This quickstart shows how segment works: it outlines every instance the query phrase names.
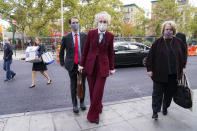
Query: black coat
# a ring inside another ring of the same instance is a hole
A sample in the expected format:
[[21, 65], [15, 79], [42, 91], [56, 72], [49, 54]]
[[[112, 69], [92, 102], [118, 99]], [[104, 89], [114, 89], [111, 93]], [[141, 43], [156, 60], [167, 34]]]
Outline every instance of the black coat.
[[5, 44], [4, 47], [4, 54], [3, 58], [5, 61], [12, 60], [13, 50], [13, 48], [11, 44]]
[[[68, 33], [67, 35], [63, 36], [61, 44], [60, 53], [59, 52], [60, 62], [61, 66], [65, 66], [68, 71], [71, 71], [73, 69], [74, 63], [74, 62], [75, 46], [73, 40], [72, 32]], [[83, 48], [86, 38], [87, 35], [85, 33], [81, 32], [79, 33], [80, 37], [80, 40], [81, 54], [83, 51], [82, 52]], [[64, 60], [64, 52], [66, 48], [66, 56]]]
[[[161, 37], [154, 41], [149, 52], [147, 59], [147, 63], [146, 64], [148, 73], [150, 71], [154, 72], [152, 77], [153, 81], [158, 82], [168, 82], [168, 53], [166, 44], [163, 37]], [[186, 64], [187, 57], [185, 53], [186, 52], [186, 48], [183, 42], [179, 39], [175, 37], [173, 37], [172, 46], [176, 60], [177, 78], [180, 79], [180, 76], [181, 78], [183, 68], [185, 68]]]

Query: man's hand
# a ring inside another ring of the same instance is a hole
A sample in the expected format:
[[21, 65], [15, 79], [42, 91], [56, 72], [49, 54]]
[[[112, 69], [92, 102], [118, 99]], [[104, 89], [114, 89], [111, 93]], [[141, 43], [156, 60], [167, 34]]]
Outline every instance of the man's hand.
[[36, 57], [37, 61], [39, 58], [37, 55]]
[[82, 73], [83, 71], [83, 69], [78, 69], [79, 73]]
[[153, 74], [152, 71], [150, 71], [146, 73], [149, 75], [147, 76], [152, 77]]
[[79, 65], [78, 64], [78, 69], [79, 73], [82, 73], [83, 71], [83, 67]]

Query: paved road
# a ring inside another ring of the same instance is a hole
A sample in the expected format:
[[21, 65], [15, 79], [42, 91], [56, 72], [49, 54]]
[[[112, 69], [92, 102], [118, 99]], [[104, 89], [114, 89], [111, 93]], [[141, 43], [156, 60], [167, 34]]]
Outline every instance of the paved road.
[[[17, 75], [15, 79], [9, 82], [4, 82], [5, 77], [5, 73], [2, 68], [2, 61], [0, 61], [0, 115], [5, 114], [44, 110], [57, 108], [72, 107], [71, 101], [69, 83], [69, 79], [67, 71], [59, 66], [59, 64], [55, 63], [48, 66], [48, 70], [47, 72], [51, 77], [53, 81], [51, 85], [46, 85], [47, 81], [43, 76], [42, 77], [38, 71], [36, 78], [36, 88], [31, 89], [27, 87], [29, 87], [31, 83], [31, 71], [32, 65], [31, 63], [27, 63], [23, 61], [14, 61], [12, 67], [16, 71]], [[146, 74], [146, 69], [143, 67], [138, 67], [132, 66], [134, 67], [124, 67], [118, 68], [116, 74], [113, 76], [108, 78], [105, 89], [103, 100], [105, 102], [109, 102], [130, 99], [145, 96], [150, 96], [152, 91], [152, 82]], [[193, 89], [197, 89], [197, 83], [196, 79], [197, 71], [197, 56], [193, 57], [189, 57], [188, 62], [187, 68], [188, 76], [191, 81], [191, 86]], [[87, 89], [86, 92], [86, 104], [89, 104], [89, 94]]]

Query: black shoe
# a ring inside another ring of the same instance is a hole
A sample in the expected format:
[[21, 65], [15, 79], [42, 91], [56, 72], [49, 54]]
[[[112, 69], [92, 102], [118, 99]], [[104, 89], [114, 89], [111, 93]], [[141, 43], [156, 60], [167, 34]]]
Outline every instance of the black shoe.
[[51, 79], [48, 83], [47, 81], [47, 85], [51, 84], [52, 80]]
[[152, 118], [156, 120], [158, 119], [158, 114], [157, 113], [153, 113]]
[[79, 110], [77, 106], [74, 106], [73, 109], [74, 114], [75, 113], [79, 113]]
[[34, 88], [35, 86], [36, 85], [32, 85], [28, 88]]
[[99, 124], [99, 120], [95, 120], [97, 121], [89, 121], [92, 123]]
[[81, 110], [84, 110], [82, 111], [86, 110], [86, 106], [85, 106], [84, 102], [79, 104], [81, 105], [80, 106]]
[[167, 108], [163, 108], [162, 112], [164, 114], [162, 115], [167, 115], [168, 111], [167, 112]]
[[5, 79], [4, 82], [10, 81], [9, 80], [9, 79]]
[[15, 77], [16, 73], [15, 72], [12, 76], [12, 79]]

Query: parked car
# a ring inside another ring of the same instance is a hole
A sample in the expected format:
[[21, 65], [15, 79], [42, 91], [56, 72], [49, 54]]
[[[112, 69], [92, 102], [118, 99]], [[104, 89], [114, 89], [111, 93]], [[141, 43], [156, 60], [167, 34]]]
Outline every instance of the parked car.
[[124, 65], [137, 65], [139, 64], [144, 66], [146, 65], [146, 61], [147, 55], [149, 51], [150, 47], [147, 46], [141, 43], [133, 42], [128, 42], [124, 41], [126, 42], [114, 42], [114, 54], [115, 52], [114, 58], [114, 62], [115, 66]]

